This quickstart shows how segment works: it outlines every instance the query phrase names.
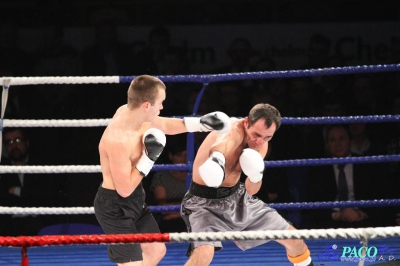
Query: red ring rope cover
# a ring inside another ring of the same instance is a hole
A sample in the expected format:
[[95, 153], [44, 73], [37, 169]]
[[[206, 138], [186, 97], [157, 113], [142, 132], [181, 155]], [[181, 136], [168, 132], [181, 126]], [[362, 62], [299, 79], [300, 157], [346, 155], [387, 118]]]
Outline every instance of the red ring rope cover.
[[7, 237], [0, 237], [0, 246], [19, 247], [48, 246], [51, 245], [63, 245], [86, 244], [120, 244], [133, 243], [156, 242], [170, 242], [170, 233], [164, 233], [162, 234], [125, 234], [103, 235], [63, 235], [41, 236], [29, 236]]

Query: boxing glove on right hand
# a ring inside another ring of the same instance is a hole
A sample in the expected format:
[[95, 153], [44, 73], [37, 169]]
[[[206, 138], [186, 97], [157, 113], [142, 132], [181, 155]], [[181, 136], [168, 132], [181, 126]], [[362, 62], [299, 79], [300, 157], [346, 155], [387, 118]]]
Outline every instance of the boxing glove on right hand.
[[248, 148], [247, 148], [242, 151], [242, 153], [239, 158], [239, 162], [243, 171], [247, 176], [252, 183], [257, 183], [261, 181], [263, 177], [263, 173], [265, 166], [262, 156], [256, 151], [252, 149]]
[[154, 128], [150, 128], [144, 133], [142, 141], [145, 147], [140, 158], [136, 164], [136, 168], [143, 176], [147, 176], [153, 166], [155, 162], [159, 157], [165, 146], [166, 140], [165, 134], [161, 130]]
[[214, 151], [210, 156], [199, 168], [199, 173], [205, 184], [210, 187], [218, 187], [221, 185], [225, 178], [225, 155], [218, 151]]
[[219, 133], [223, 133], [227, 132], [230, 128], [231, 124], [230, 119], [226, 114], [222, 112], [217, 111], [205, 115], [201, 117], [185, 117], [184, 120], [185, 125], [188, 132], [204, 132], [215, 131]]

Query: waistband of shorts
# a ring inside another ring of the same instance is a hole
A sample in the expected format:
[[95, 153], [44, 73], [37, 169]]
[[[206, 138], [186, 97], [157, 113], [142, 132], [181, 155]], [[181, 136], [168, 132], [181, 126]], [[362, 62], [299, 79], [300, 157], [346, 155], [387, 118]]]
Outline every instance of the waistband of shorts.
[[225, 198], [235, 193], [238, 189], [240, 185], [240, 182], [238, 182], [232, 187], [223, 187], [215, 188], [197, 184], [198, 183], [191, 182], [189, 189], [189, 193], [193, 195], [209, 199]]
[[[118, 193], [116, 190], [104, 188], [103, 188], [101, 184], [98, 189], [98, 194], [102, 196], [104, 198], [113, 199], [117, 199], [122, 198]], [[136, 197], [140, 197], [143, 195], [142, 191], [142, 187], [141, 182], [132, 194], [127, 197], [128, 198]]]

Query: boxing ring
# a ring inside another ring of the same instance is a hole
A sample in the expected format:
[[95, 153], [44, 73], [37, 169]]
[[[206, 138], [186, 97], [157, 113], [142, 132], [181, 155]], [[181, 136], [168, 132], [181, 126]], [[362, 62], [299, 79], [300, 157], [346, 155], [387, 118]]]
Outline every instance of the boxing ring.
[[[350, 229], [321, 229], [284, 231], [200, 233], [179, 233], [112, 235], [100, 234], [0, 237], [0, 265], [115, 265], [108, 260], [106, 245], [151, 242], [166, 242], [168, 252], [159, 265], [183, 265], [187, 259], [185, 255], [188, 243], [193, 240], [223, 240], [224, 250], [216, 253], [212, 265], [289, 265], [284, 248], [273, 241], [261, 246], [243, 252], [231, 241], [239, 239], [277, 239], [300, 238], [305, 239], [312, 255], [314, 265], [400, 265], [400, 227], [386, 227]], [[130, 83], [135, 76], [112, 76], [108, 77], [1, 77], [3, 89], [2, 96], [1, 129], [8, 127], [106, 127], [111, 119], [57, 120], [17, 120], [3, 119], [7, 103], [8, 91], [15, 85]], [[400, 63], [389, 65], [363, 66], [319, 69], [204, 75], [158, 76], [163, 82], [189, 82], [202, 83], [203, 87], [196, 100], [193, 112], [195, 117], [205, 89], [209, 83], [232, 80], [282, 78], [324, 75], [352, 74], [400, 71]], [[379, 163], [400, 161], [400, 155], [379, 155], [373, 156], [342, 158], [325, 158], [273, 161], [265, 161], [266, 167], [287, 167], [355, 163]], [[400, 199], [377, 199], [368, 201], [276, 203], [269, 205], [278, 210], [291, 210], [345, 207], [371, 207], [400, 206]], [[282, 118], [282, 124], [302, 125], [311, 124], [338, 124], [358, 122], [373, 123], [400, 122], [400, 115], [383, 115], [377, 116]], [[98, 173], [102, 170], [99, 165], [22, 166], [8, 166], [0, 165], [0, 174], [5, 173]], [[94, 215], [93, 207], [54, 208], [42, 207], [32, 208], [0, 207], [0, 214], [19, 214], [50, 215], [81, 214]], [[188, 163], [175, 165], [155, 164], [152, 171], [161, 171], [176, 170], [187, 171], [189, 181], [194, 155], [194, 138], [192, 133], [188, 133], [187, 144], [188, 150]], [[153, 212], [179, 211], [179, 206], [149, 206]], [[342, 256], [346, 248], [353, 250], [362, 257], [358, 260]]]

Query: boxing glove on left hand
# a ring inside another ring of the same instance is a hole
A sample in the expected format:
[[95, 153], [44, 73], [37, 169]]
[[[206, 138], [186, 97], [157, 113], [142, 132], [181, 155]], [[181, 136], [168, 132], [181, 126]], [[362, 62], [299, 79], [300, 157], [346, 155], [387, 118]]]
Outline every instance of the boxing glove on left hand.
[[159, 157], [165, 146], [166, 140], [165, 134], [162, 131], [155, 128], [150, 128], [144, 133], [142, 141], [145, 147], [140, 158], [136, 164], [136, 168], [143, 176], [147, 176], [153, 166], [155, 162]]
[[252, 149], [248, 148], [247, 148], [242, 151], [242, 153], [239, 158], [239, 162], [243, 171], [247, 176], [252, 183], [257, 183], [261, 181], [263, 177], [263, 173], [265, 166], [262, 156], [256, 151]]
[[185, 117], [184, 120], [185, 125], [188, 132], [203, 132], [216, 131], [219, 133], [223, 133], [227, 132], [230, 128], [231, 124], [230, 118], [226, 114], [222, 112], [217, 111], [205, 115], [201, 117]]

